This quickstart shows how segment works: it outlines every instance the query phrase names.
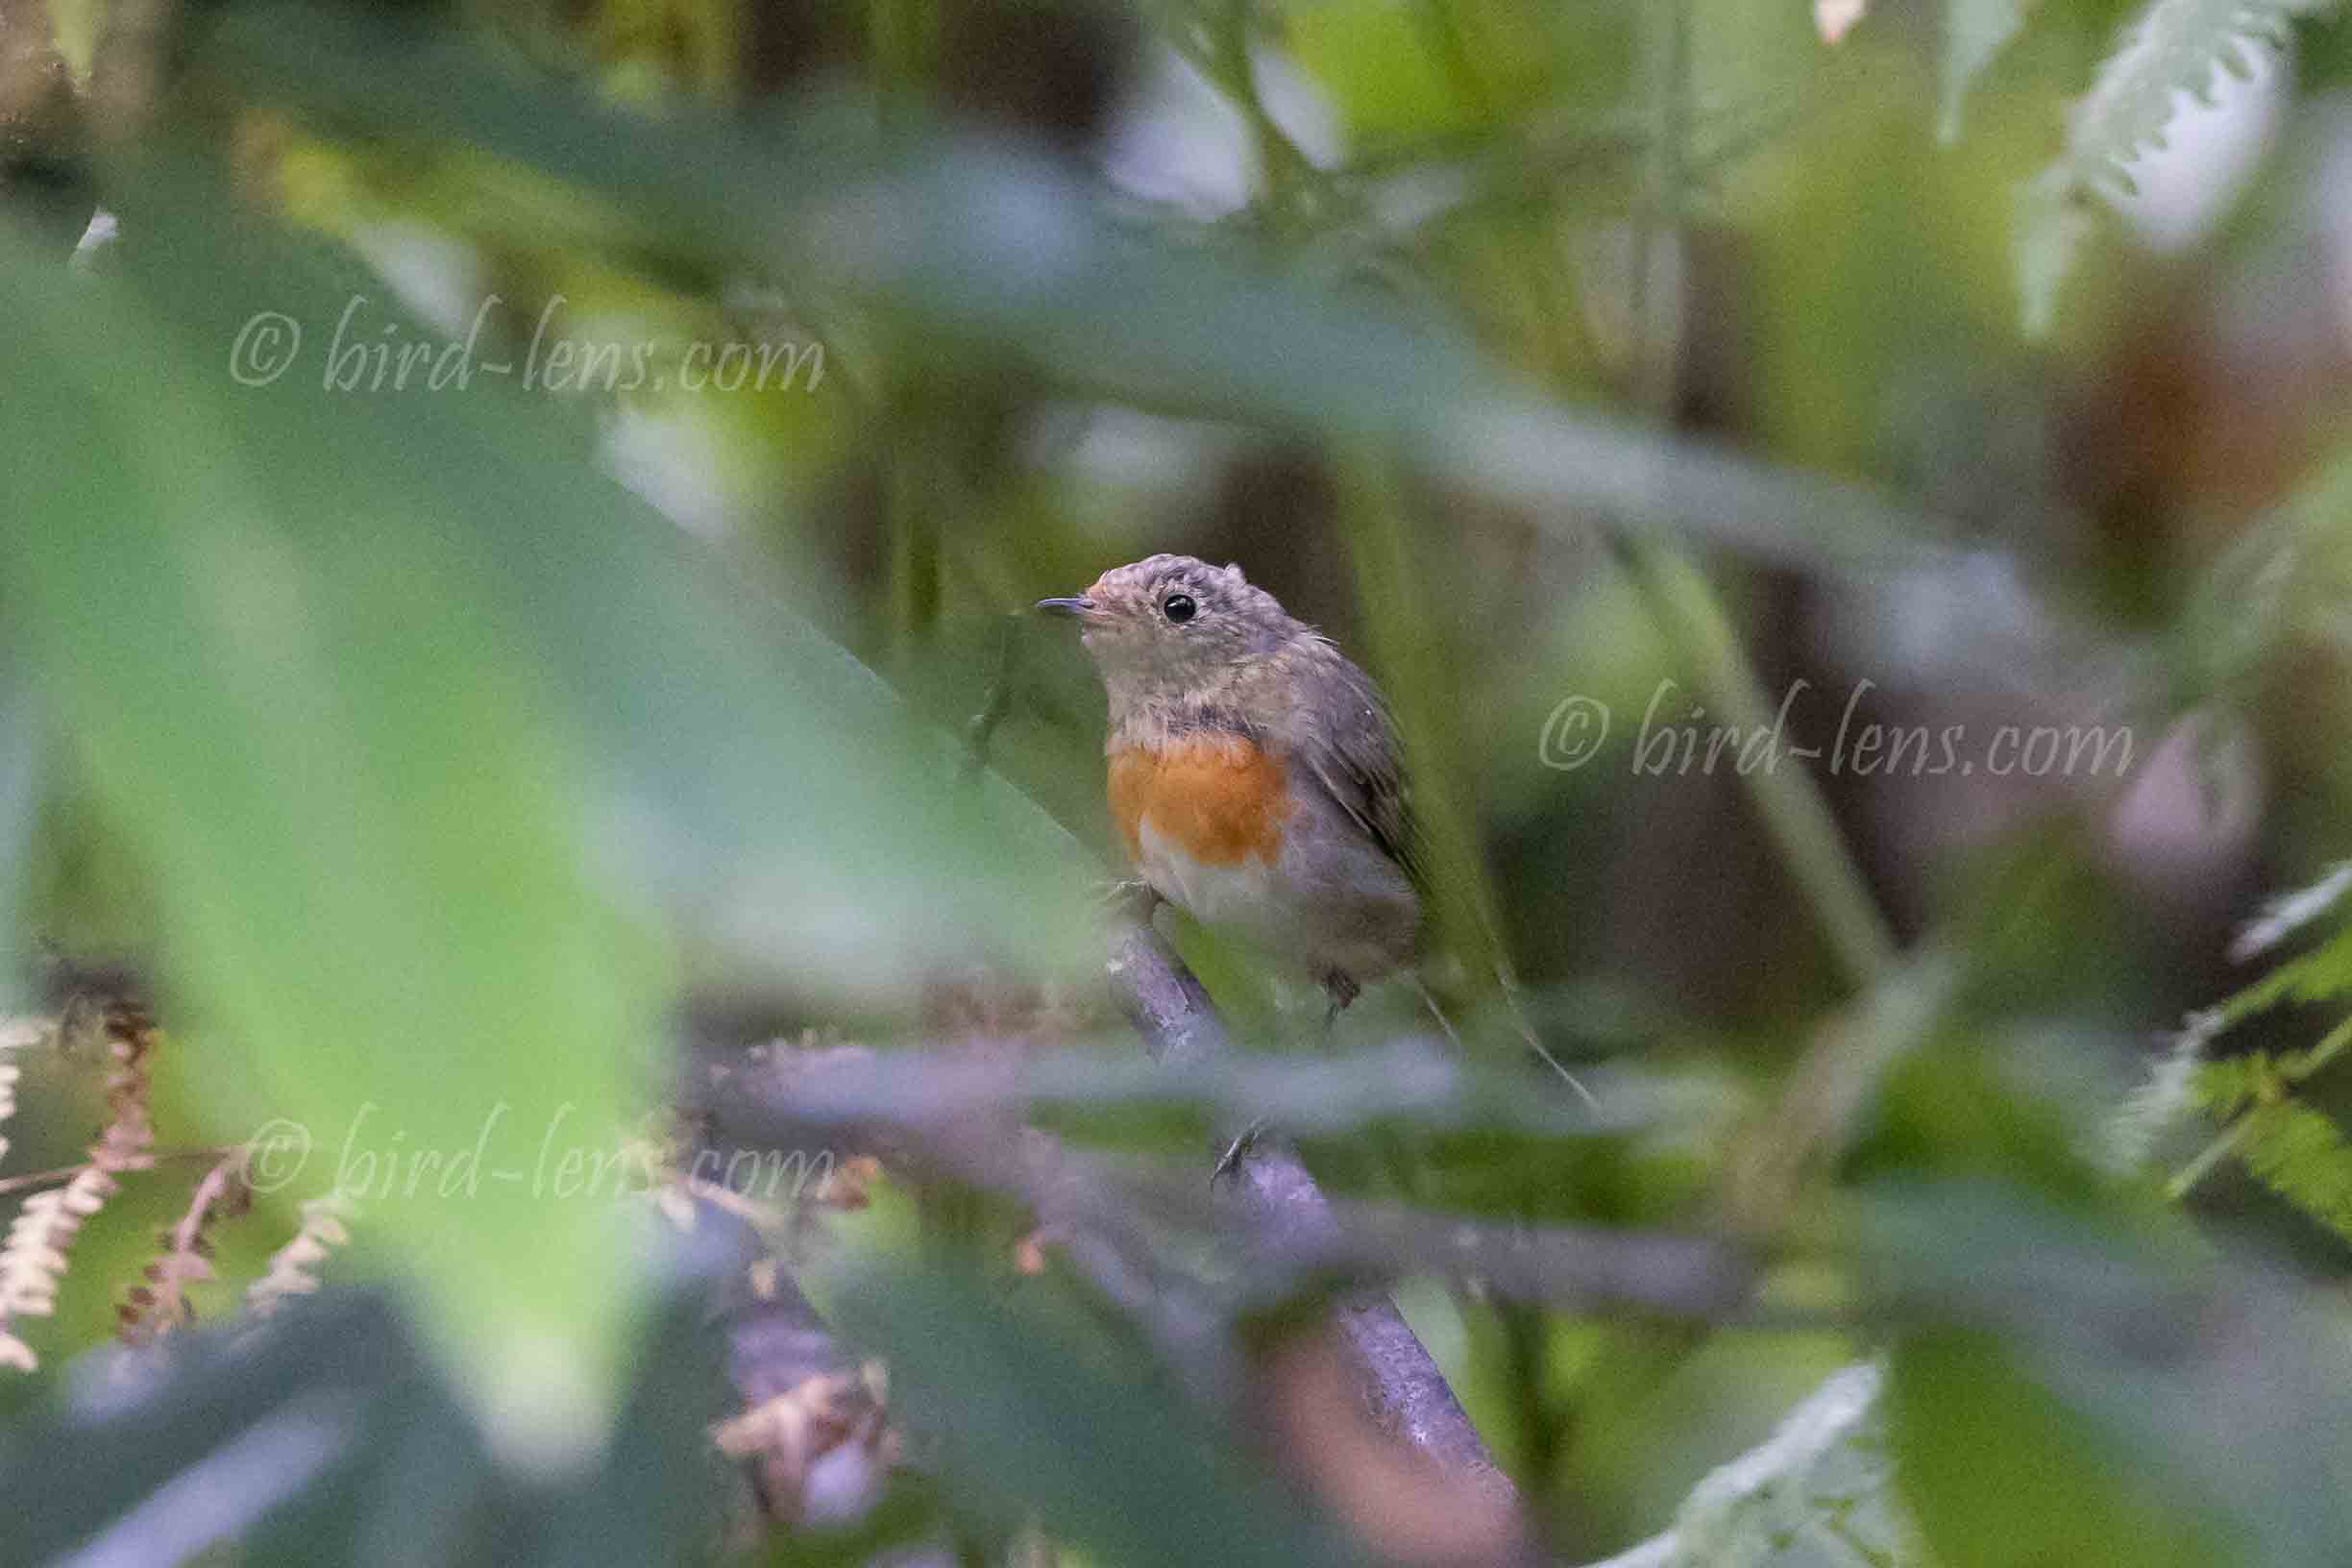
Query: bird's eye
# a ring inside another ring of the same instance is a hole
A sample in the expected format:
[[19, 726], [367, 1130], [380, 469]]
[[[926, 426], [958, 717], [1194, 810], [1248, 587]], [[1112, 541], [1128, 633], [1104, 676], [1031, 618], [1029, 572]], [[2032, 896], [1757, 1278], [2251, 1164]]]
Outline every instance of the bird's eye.
[[1164, 613], [1168, 621], [1175, 624], [1183, 624], [1192, 619], [1196, 613], [1197, 607], [1195, 601], [1190, 596], [1183, 594], [1171, 594], [1164, 600], [1163, 607]]

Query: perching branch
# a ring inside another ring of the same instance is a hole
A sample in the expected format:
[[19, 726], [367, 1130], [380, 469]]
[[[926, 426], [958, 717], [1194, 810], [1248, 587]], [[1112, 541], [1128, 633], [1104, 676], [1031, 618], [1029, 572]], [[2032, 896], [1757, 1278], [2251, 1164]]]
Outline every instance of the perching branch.
[[[1349, 1062], [1219, 1058], [1226, 1036], [1197, 981], [1163, 949], [1122, 927], [1114, 938], [1115, 989], [1150, 1043], [1153, 1064], [1106, 1062], [1095, 1053], [979, 1057], [942, 1052], [871, 1052], [853, 1046], [779, 1053], [760, 1071], [731, 1071], [684, 1105], [748, 1147], [776, 1150], [871, 1149], [889, 1163], [1020, 1197], [1059, 1237], [1090, 1233], [1141, 1254], [1152, 1248], [1134, 1229], [1139, 1219], [1185, 1232], [1235, 1217], [1237, 1196], [1248, 1196], [1249, 1294], [1279, 1294], [1306, 1274], [1385, 1280], [1415, 1272], [1476, 1277], [1491, 1296], [1591, 1311], [1630, 1308], [1678, 1318], [1759, 1322], [1751, 1260], [1738, 1245], [1710, 1236], [1487, 1219], [1321, 1195], [1283, 1150], [1260, 1148], [1261, 1186], [1204, 1181], [1200, 1172], [1094, 1157], [1036, 1131], [1036, 1110], [1188, 1102], [1229, 1132], [1259, 1113], [1286, 1128], [1329, 1134], [1412, 1109], [1430, 1125], [1511, 1125], [1512, 1108], [1484, 1098], [1445, 1061], [1406, 1042]], [[1629, 1132], [1649, 1123], [1649, 1113], [1629, 1103], [1606, 1115], [1564, 1107], [1527, 1110], [1519, 1126], [1555, 1136]], [[1278, 1223], [1256, 1220], [1262, 1199]]]
[[[1366, 1291], [1341, 1304], [1336, 1324], [1365, 1405], [1381, 1428], [1494, 1497], [1515, 1498], [1515, 1488], [1494, 1460], [1435, 1363], [1385, 1292]], [[1231, 1041], [1205, 990], [1147, 921], [1135, 921], [1115, 937], [1108, 967], [1114, 996], [1141, 1036], [1147, 1052], [1164, 1066], [1188, 1068], [1229, 1054]], [[1276, 1252], [1320, 1252], [1335, 1246], [1339, 1228], [1332, 1207], [1295, 1154], [1276, 1137], [1259, 1137], [1242, 1152], [1230, 1185], [1260, 1243]]]
[[[874, 1053], [847, 1047], [777, 1057], [765, 1071], [729, 1073], [686, 1107], [729, 1136], [756, 1147], [871, 1147], [890, 1160], [1023, 1197], [1072, 1264], [1134, 1315], [1172, 1360], [1211, 1386], [1237, 1373], [1217, 1348], [1216, 1311], [1150, 1266], [1151, 1248], [1135, 1227], [1138, 1217], [1154, 1213], [1185, 1226], [1219, 1213], [1245, 1235], [1252, 1279], [1274, 1294], [1304, 1274], [1384, 1281], [1404, 1270], [1473, 1274], [1510, 1298], [1643, 1308], [1711, 1319], [1750, 1313], [1751, 1263], [1739, 1251], [1712, 1238], [1614, 1234], [1569, 1227], [1505, 1227], [1329, 1200], [1289, 1146], [1271, 1135], [1251, 1140], [1229, 1180], [1164, 1176], [1099, 1164], [1024, 1129], [1026, 1109], [1043, 1084], [1066, 1081], [1071, 1065], [1001, 1059], [943, 1060], [926, 1053]], [[1424, 1345], [1382, 1289], [1366, 1285], [1342, 1300], [1334, 1322], [1342, 1370], [1379, 1429], [1511, 1516], [1520, 1502]], [[1199, 1091], [1203, 1078], [1236, 1071], [1229, 1036], [1206, 991], [1138, 911], [1115, 924], [1107, 965], [1112, 991], [1159, 1073]], [[1211, 1097], [1228, 1119], [1289, 1098], [1273, 1078]], [[1443, 1081], [1417, 1084], [1420, 1104], [1444, 1103], [1449, 1092]], [[1115, 1100], [1134, 1088], [1106, 1080], [1079, 1087]], [[1410, 1080], [1402, 1058], [1383, 1070]]]

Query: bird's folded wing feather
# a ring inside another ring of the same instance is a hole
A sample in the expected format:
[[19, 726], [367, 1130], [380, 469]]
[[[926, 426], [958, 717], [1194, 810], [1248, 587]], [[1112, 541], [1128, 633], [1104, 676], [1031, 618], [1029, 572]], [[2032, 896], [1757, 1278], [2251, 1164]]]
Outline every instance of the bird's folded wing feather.
[[1423, 885], [1425, 870], [1393, 723], [1376, 687], [1362, 671], [1334, 651], [1302, 685], [1303, 711], [1316, 715], [1319, 722], [1298, 727], [1293, 736], [1294, 749], [1320, 789], [1404, 868], [1416, 886]]

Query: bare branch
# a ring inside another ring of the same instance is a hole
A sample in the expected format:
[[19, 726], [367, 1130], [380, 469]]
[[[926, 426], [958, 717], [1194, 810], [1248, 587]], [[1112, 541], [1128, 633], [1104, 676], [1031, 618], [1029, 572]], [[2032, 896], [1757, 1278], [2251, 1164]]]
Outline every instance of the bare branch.
[[[1385, 1292], [1364, 1290], [1342, 1303], [1336, 1320], [1365, 1403], [1383, 1428], [1493, 1497], [1515, 1498], [1515, 1487], [1498, 1466], [1433, 1360]], [[1136, 921], [1115, 937], [1108, 968], [1114, 993], [1156, 1063], [1187, 1069], [1229, 1053], [1230, 1040], [1203, 987], [1147, 921]], [[1278, 1138], [1260, 1137], [1242, 1153], [1231, 1186], [1260, 1243], [1279, 1252], [1317, 1253], [1338, 1247], [1341, 1228], [1332, 1207], [1294, 1152]]]

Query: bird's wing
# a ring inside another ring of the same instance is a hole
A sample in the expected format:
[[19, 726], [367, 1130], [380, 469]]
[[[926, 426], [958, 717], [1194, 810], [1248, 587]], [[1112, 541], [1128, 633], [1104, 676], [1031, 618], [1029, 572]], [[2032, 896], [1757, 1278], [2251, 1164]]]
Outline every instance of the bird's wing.
[[1301, 684], [1302, 711], [1314, 719], [1295, 725], [1292, 745], [1313, 780], [1335, 804], [1404, 868], [1416, 886], [1424, 885], [1425, 868], [1393, 723], [1378, 689], [1361, 670], [1331, 648], [1328, 658], [1316, 660], [1312, 675]]

